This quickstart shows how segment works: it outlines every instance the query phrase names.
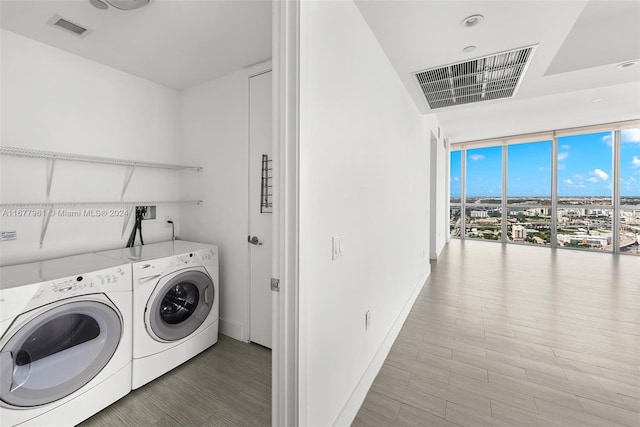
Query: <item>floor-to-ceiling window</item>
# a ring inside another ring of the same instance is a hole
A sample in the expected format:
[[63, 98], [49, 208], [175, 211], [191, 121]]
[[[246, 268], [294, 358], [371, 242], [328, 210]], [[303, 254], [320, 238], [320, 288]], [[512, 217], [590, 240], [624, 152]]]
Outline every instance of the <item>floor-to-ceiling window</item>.
[[640, 239], [640, 127], [637, 121], [587, 128], [547, 132], [533, 135], [451, 145], [451, 160], [450, 230], [453, 237], [492, 240], [512, 243], [621, 253], [640, 254], [638, 243]]
[[509, 242], [528, 243], [538, 245], [551, 245], [551, 225], [552, 149], [552, 141], [541, 141], [507, 145], [507, 237]]
[[563, 247], [582, 248], [609, 251], [613, 249], [612, 223], [614, 215], [613, 202], [613, 132], [600, 132], [598, 133], [584, 133], [558, 138], [558, 151], [557, 174], [558, 178], [557, 233], [557, 245]]
[[501, 210], [502, 194], [502, 147], [489, 147], [466, 150], [465, 215], [465, 237], [492, 240], [501, 240], [502, 214]]
[[461, 214], [462, 182], [463, 179], [462, 174], [462, 162], [461, 151], [451, 151], [450, 156], [450, 234], [454, 237], [461, 237], [462, 224], [463, 218]]
[[620, 210], [619, 215], [620, 221], [619, 228], [620, 252], [625, 253], [640, 254], [640, 128], [634, 128], [621, 130], [620, 147]]

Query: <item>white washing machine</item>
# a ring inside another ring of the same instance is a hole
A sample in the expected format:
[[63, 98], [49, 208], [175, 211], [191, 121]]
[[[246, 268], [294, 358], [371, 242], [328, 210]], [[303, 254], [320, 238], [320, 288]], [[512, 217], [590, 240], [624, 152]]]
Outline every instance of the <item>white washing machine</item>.
[[133, 341], [132, 388], [136, 389], [180, 365], [217, 342], [218, 338], [219, 294], [218, 251], [216, 246], [177, 240], [97, 253], [104, 256], [132, 263], [133, 291]]
[[1, 426], [27, 425], [48, 426], [75, 425], [131, 392], [132, 322], [132, 285], [131, 266], [120, 261], [87, 254], [76, 256], [0, 268], [0, 422]]

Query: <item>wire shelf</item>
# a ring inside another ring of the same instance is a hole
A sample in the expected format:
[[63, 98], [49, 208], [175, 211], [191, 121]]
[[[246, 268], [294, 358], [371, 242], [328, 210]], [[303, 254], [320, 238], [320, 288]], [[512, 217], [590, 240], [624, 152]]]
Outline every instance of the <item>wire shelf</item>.
[[164, 205], [203, 205], [203, 200], [177, 200], [175, 201], [106, 201], [84, 202], [26, 202], [4, 203], [0, 203], [0, 207], [6, 210], [13, 209], [45, 209], [52, 208], [56, 209], [63, 208], [100, 207], [124, 207], [141, 206]]
[[131, 160], [113, 158], [78, 154], [66, 153], [5, 146], [0, 146], [0, 154], [12, 156], [72, 161], [96, 163], [140, 167], [179, 170], [185, 170], [202, 171], [203, 168], [199, 166], [192, 166], [169, 164]]

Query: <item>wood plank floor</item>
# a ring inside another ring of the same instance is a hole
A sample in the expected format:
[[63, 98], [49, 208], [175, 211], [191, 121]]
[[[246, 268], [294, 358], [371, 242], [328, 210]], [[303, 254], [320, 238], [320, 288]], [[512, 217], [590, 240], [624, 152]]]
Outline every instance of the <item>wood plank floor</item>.
[[396, 426], [640, 426], [640, 257], [471, 241], [452, 240], [433, 267], [432, 276], [419, 296], [353, 424], [357, 427]]
[[156, 427], [199, 426], [271, 426], [271, 351], [255, 344], [246, 344], [220, 334], [218, 343], [194, 358], [159, 378], [132, 392], [119, 401], [79, 425], [83, 427], [122, 426], [152, 426]]

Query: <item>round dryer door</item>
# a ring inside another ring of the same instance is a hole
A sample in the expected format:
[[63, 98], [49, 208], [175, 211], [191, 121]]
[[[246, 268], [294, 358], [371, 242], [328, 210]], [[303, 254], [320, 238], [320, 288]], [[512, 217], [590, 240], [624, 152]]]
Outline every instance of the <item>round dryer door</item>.
[[146, 307], [146, 318], [148, 329], [154, 338], [161, 341], [176, 341], [188, 336], [198, 329], [210, 313], [214, 299], [214, 287], [211, 277], [203, 271], [191, 269], [172, 275], [160, 280]]
[[65, 397], [80, 389], [102, 371], [116, 351], [122, 335], [122, 322], [119, 313], [106, 299], [105, 303], [92, 300], [84, 300], [51, 304], [50, 307], [21, 315], [16, 321], [21, 326], [10, 332], [10, 337], [4, 343], [0, 352], [0, 400], [6, 404], [16, 407], [32, 407], [47, 404]]

